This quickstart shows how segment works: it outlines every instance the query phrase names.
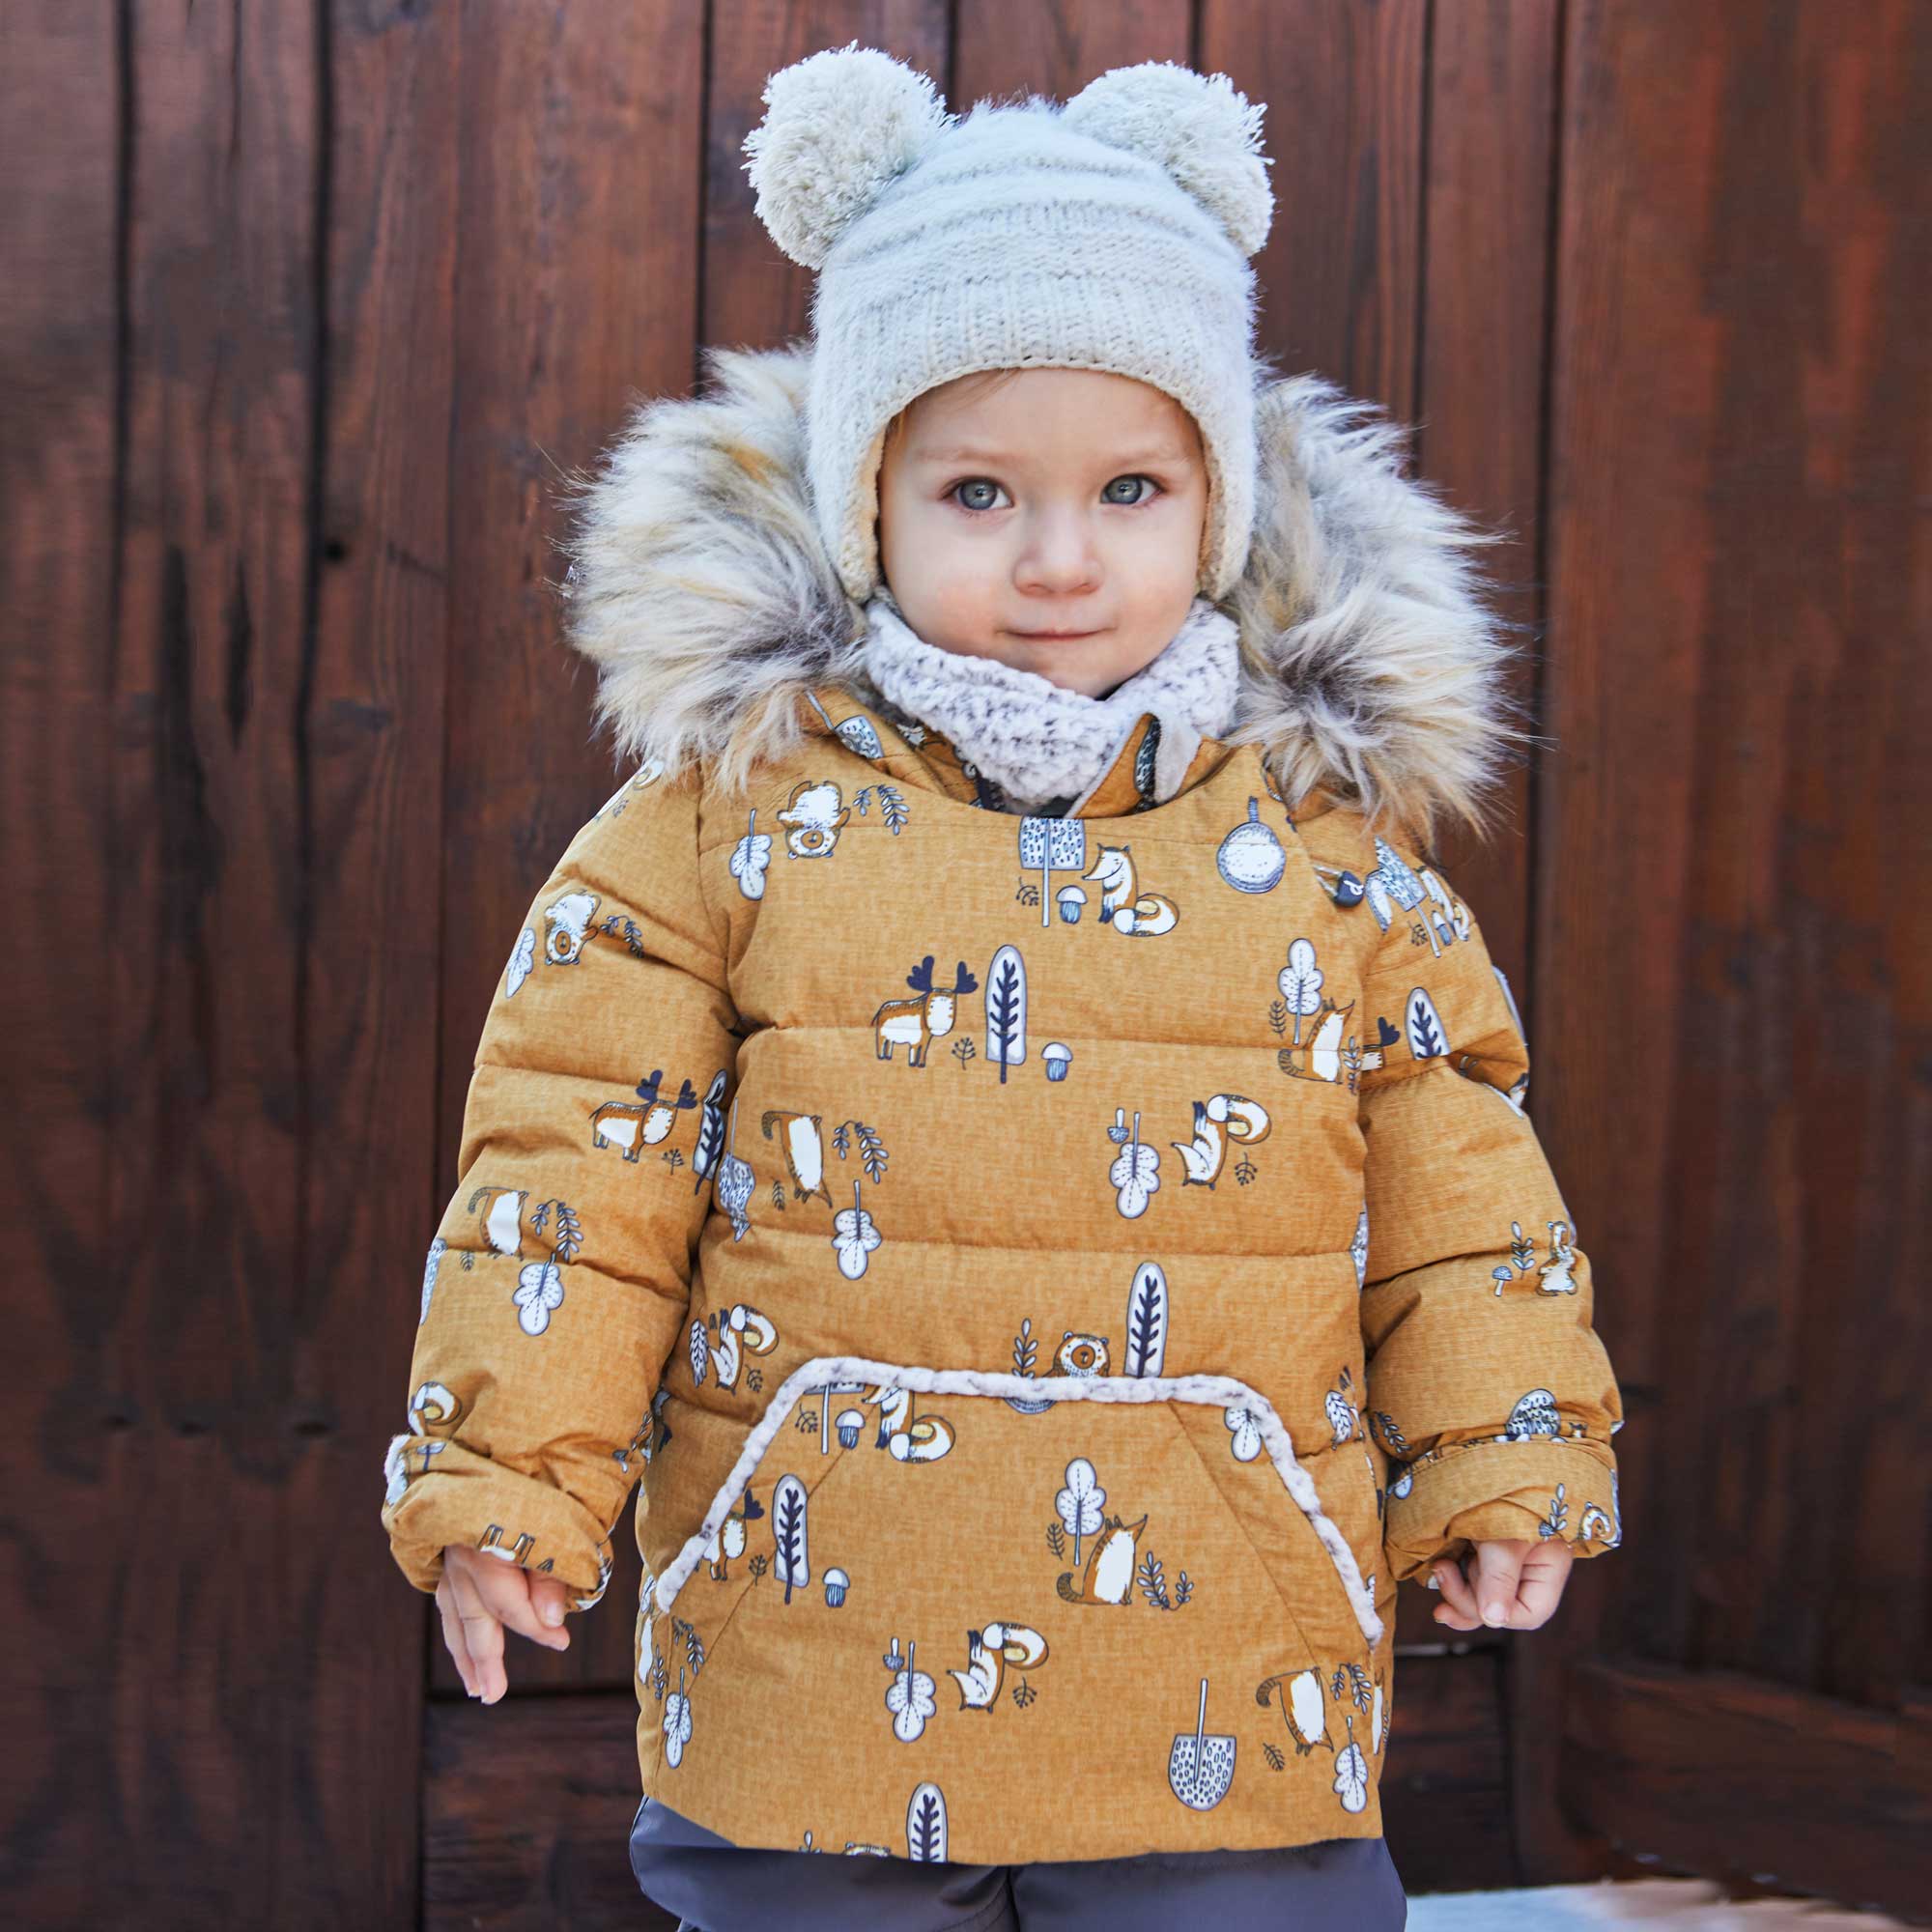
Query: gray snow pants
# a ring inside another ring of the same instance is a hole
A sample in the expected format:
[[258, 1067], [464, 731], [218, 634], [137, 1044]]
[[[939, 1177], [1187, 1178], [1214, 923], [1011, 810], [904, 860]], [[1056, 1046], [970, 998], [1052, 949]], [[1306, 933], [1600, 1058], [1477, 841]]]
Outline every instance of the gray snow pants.
[[1210, 1926], [1222, 1932], [1403, 1932], [1407, 1912], [1403, 1889], [1382, 1838], [1333, 1839], [1300, 1846], [1241, 1852], [1158, 1853], [1106, 1860], [1004, 1865], [924, 1862], [902, 1858], [740, 1848], [647, 1797], [639, 1807], [629, 1841], [633, 1870], [644, 1894], [680, 1917], [680, 1932], [1170, 1932], [1178, 1925]]

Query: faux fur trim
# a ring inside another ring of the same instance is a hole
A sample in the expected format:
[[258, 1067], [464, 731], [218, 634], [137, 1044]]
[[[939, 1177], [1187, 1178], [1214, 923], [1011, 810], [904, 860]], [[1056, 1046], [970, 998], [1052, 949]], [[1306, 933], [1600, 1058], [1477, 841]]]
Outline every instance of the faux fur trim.
[[944, 735], [954, 751], [997, 782], [1011, 810], [1024, 812], [1054, 799], [1079, 802], [1106, 773], [1143, 713], [1151, 711], [1163, 722], [1153, 776], [1156, 799], [1163, 802], [1178, 789], [1205, 736], [1226, 732], [1236, 714], [1240, 669], [1237, 627], [1211, 601], [1198, 596], [1180, 626], [1159, 653], [1102, 698], [1058, 685], [1042, 674], [981, 656], [952, 652], [928, 643], [909, 626], [895, 599], [884, 588], [867, 603], [866, 672], [885, 700]]
[[1264, 1396], [1236, 1378], [1212, 1375], [1140, 1378], [1020, 1377], [1015, 1374], [892, 1364], [855, 1356], [810, 1358], [786, 1377], [775, 1393], [700, 1523], [652, 1587], [656, 1612], [666, 1613], [700, 1562], [792, 1409], [803, 1397], [831, 1383], [861, 1380], [930, 1394], [1009, 1397], [1029, 1401], [1184, 1402], [1248, 1409], [1256, 1421], [1272, 1463], [1293, 1502], [1304, 1514], [1333, 1563], [1362, 1633], [1371, 1647], [1379, 1642], [1384, 1630], [1349, 1541], [1323, 1509], [1313, 1480], [1297, 1461], [1289, 1432]]
[[[1287, 798], [1320, 786], [1365, 809], [1372, 825], [1426, 848], [1445, 815], [1486, 833], [1492, 812], [1485, 793], [1532, 735], [1516, 724], [1504, 684], [1514, 630], [1480, 598], [1473, 553], [1501, 541], [1442, 502], [1432, 485], [1401, 474], [1406, 432], [1321, 377], [1310, 374], [1261, 382], [1257, 401], [1260, 450], [1256, 524], [1245, 575], [1223, 606], [1239, 625], [1243, 664], [1238, 719], [1225, 742], [1261, 746]], [[825, 681], [861, 689], [865, 614], [843, 592], [813, 520], [807, 489], [802, 414], [813, 349], [809, 339], [775, 350], [706, 349], [707, 392], [641, 401], [594, 469], [567, 478], [565, 637], [598, 667], [597, 717], [625, 761], [659, 758], [673, 778], [701, 758], [715, 782], [732, 792], [808, 735], [805, 688]]]

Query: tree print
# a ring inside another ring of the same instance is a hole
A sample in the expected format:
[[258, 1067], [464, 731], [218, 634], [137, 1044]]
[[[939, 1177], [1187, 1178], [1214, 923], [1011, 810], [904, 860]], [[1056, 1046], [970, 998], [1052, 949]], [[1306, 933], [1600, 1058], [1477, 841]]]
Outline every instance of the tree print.
[[1158, 1378], [1162, 1373], [1165, 1342], [1168, 1328], [1168, 1292], [1164, 1272], [1156, 1262], [1149, 1261], [1137, 1271], [1130, 1294], [1126, 1332], [1125, 1375], [1140, 1378]]
[[1097, 1533], [1102, 1526], [1106, 1491], [1098, 1485], [1094, 1465], [1084, 1458], [1075, 1458], [1065, 1467], [1065, 1485], [1058, 1492], [1055, 1502], [1056, 1512], [1066, 1532], [1074, 1536], [1074, 1563], [1077, 1568], [1081, 1561], [1080, 1541], [1083, 1536]]
[[802, 1588], [810, 1584], [807, 1526], [807, 1490], [796, 1474], [785, 1474], [777, 1485], [772, 1509], [777, 1573], [785, 1585], [783, 1603], [790, 1604], [793, 1587]]
[[1316, 962], [1316, 949], [1304, 936], [1292, 942], [1288, 951], [1288, 962], [1278, 976], [1278, 984], [1288, 1010], [1295, 1018], [1292, 1045], [1300, 1042], [1300, 1019], [1320, 1010], [1324, 975]]
[[1001, 1083], [1006, 1084], [1009, 1064], [1024, 1064], [1026, 1056], [1027, 985], [1023, 956], [1011, 945], [1004, 945], [996, 952], [989, 966], [983, 1002], [985, 1013], [985, 1056], [999, 1063]]

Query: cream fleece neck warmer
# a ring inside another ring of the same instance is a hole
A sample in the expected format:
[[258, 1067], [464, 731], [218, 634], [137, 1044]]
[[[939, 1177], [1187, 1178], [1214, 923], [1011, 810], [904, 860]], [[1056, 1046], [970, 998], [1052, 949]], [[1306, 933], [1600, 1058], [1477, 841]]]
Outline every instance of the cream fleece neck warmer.
[[867, 673], [885, 700], [944, 735], [961, 757], [998, 783], [1009, 810], [1029, 814], [1047, 804], [1063, 804], [1070, 815], [1109, 769], [1143, 712], [1154, 712], [1163, 725], [1153, 773], [1157, 802], [1173, 796], [1204, 739], [1222, 736], [1235, 723], [1239, 684], [1238, 626], [1205, 597], [1197, 597], [1180, 628], [1156, 657], [1101, 699], [1059, 686], [1038, 673], [927, 644], [909, 625], [884, 586], [866, 604], [868, 631], [863, 655]]

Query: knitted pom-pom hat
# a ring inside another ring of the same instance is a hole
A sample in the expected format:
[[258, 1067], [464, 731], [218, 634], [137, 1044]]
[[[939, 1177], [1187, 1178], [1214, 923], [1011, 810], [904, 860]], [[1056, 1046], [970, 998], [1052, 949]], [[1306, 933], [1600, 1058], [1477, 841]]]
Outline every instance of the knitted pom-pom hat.
[[886, 426], [919, 394], [968, 373], [1025, 365], [1098, 369], [1147, 382], [1189, 411], [1201, 430], [1209, 483], [1197, 590], [1218, 600], [1238, 582], [1252, 536], [1255, 494], [1255, 283], [1247, 260], [1265, 241], [1274, 206], [1259, 143], [1261, 114], [1226, 79], [1159, 61], [1106, 71], [1063, 106], [1036, 95], [1015, 105], [982, 100], [963, 120], [947, 114], [929, 79], [876, 49], [852, 45], [816, 53], [768, 78], [765, 120], [744, 141], [759, 216], [785, 254], [819, 272], [812, 304], [813, 355], [806, 411], [807, 471], [817, 523], [847, 594], [863, 605], [878, 587], [877, 478]]

